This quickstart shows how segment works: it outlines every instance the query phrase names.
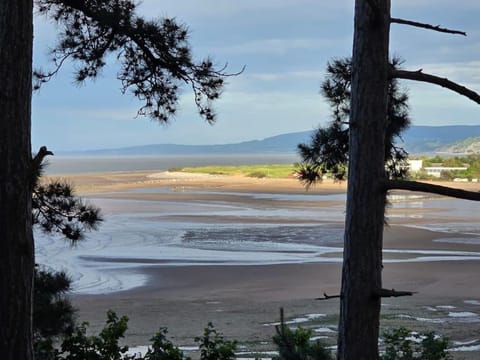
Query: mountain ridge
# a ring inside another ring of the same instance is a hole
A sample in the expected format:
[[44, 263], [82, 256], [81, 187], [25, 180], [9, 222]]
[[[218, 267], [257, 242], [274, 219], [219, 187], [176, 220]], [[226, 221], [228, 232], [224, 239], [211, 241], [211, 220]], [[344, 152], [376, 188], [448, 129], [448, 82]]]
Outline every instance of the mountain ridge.
[[[228, 144], [204, 145], [160, 144], [155, 144], [105, 149], [100, 149], [80, 151], [64, 151], [59, 155], [70, 156], [138, 156], [161, 155], [189, 155], [194, 154], [198, 155], [263, 154], [289, 154], [296, 153], [298, 144], [308, 142], [314, 130], [310, 130], [277, 135], [259, 140], [253, 140]], [[460, 143], [468, 138], [479, 137], [480, 142], [480, 125], [453, 125], [449, 126], [411, 126], [402, 136], [402, 140], [398, 145], [404, 147], [411, 154], [419, 154], [439, 152], [443, 152], [456, 143]], [[457, 145], [456, 150], [462, 150]]]

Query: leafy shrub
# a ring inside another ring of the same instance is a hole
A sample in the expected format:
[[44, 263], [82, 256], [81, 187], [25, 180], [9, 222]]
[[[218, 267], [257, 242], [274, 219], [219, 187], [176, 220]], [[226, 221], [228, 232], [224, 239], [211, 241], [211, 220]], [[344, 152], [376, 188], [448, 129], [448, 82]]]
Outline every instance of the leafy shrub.
[[223, 336], [216, 330], [210, 321], [204, 331], [203, 337], [196, 337], [195, 342], [199, 343], [199, 347], [201, 354], [201, 360], [230, 360], [235, 359], [235, 352], [237, 345], [237, 341], [231, 341], [225, 340]]
[[[38, 344], [38, 349], [36, 359], [45, 360], [192, 360], [186, 355], [166, 337], [167, 329], [162, 327], [150, 340], [151, 344], [144, 356], [128, 354], [129, 346], [120, 346], [119, 341], [124, 336], [127, 329], [128, 318], [124, 316], [120, 318], [111, 310], [107, 313], [107, 321], [105, 326], [98, 335], [87, 336], [88, 323], [85, 322], [75, 328], [69, 335], [65, 336], [60, 349], [54, 348], [53, 341], [44, 341]], [[210, 322], [205, 329], [203, 336], [194, 339], [199, 344], [200, 360], [234, 360], [237, 342], [226, 340]]]
[[448, 343], [448, 339], [441, 337], [437, 337], [434, 332], [416, 333], [410, 331], [402, 327], [385, 333], [384, 336], [384, 340], [386, 345], [385, 354], [381, 356], [381, 360], [413, 360], [417, 359], [426, 360], [450, 360], [454, 358], [447, 352]]
[[158, 333], [149, 340], [153, 343], [152, 344], [143, 358], [143, 360], [188, 360], [191, 358], [185, 356], [183, 352], [176, 346], [170, 341], [166, 338], [167, 330], [166, 328], [161, 328]]
[[110, 360], [133, 359], [126, 355], [129, 346], [119, 346], [119, 339], [124, 337], [127, 326], [128, 318], [124, 316], [119, 319], [113, 311], [109, 310], [107, 313], [107, 322], [105, 326], [98, 336], [86, 336], [88, 324], [85, 322], [76, 328], [72, 335], [65, 338], [61, 346], [61, 352], [57, 354], [57, 359], [74, 360]]

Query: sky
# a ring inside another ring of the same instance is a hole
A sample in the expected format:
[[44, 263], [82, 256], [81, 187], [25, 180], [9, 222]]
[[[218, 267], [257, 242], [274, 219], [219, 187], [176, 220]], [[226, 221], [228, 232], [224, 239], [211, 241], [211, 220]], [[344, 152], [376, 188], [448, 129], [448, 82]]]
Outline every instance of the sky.
[[[186, 86], [182, 91], [178, 114], [165, 126], [146, 118], [135, 116], [141, 103], [129, 94], [122, 95], [116, 75], [120, 67], [113, 60], [97, 79], [80, 86], [74, 84], [72, 71], [74, 64], [67, 63], [58, 75], [33, 95], [32, 112], [32, 146], [34, 150], [43, 145], [55, 151], [99, 149], [152, 144], [224, 144], [264, 138], [285, 133], [311, 130], [330, 121], [329, 109], [319, 92], [327, 62], [334, 57], [351, 56], [354, 0], [241, 0], [143, 0], [138, 8], [139, 14], [148, 18], [172, 17], [188, 26], [195, 59], [211, 57], [218, 66], [228, 65], [227, 71], [234, 73], [246, 67], [241, 75], [229, 78], [221, 98], [215, 104], [217, 122], [210, 126], [198, 115], [192, 94]], [[408, 70], [419, 70], [448, 78], [480, 92], [480, 2], [471, 0], [392, 0], [392, 16], [467, 31], [467, 37], [439, 33], [392, 23], [390, 53], [404, 59], [403, 67]], [[449, 125], [480, 124], [480, 107], [469, 100], [433, 85], [402, 81], [402, 85], [409, 92], [411, 115], [414, 125]], [[55, 44], [56, 26], [42, 16], [35, 16], [34, 66], [49, 69], [48, 49]]]

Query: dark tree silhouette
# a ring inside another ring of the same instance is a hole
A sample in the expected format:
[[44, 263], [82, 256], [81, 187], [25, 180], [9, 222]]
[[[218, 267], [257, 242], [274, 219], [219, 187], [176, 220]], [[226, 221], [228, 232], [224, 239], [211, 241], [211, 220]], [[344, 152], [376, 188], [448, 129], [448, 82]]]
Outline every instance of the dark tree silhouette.
[[[39, 0], [35, 1], [39, 13], [57, 21], [60, 30], [59, 41], [52, 54], [55, 59], [55, 68], [51, 71], [32, 70], [33, 22], [33, 0], [2, 0], [0, 4], [0, 78], [2, 82], [0, 89], [0, 271], [0, 351], [3, 359], [22, 359], [29, 360], [33, 358], [32, 334], [32, 286], [34, 270], [34, 245], [32, 231], [32, 195], [35, 185], [35, 174], [46, 153], [32, 159], [30, 139], [32, 78], [34, 72], [37, 86], [53, 77], [67, 59], [74, 61], [78, 69], [76, 76], [78, 81], [96, 77], [105, 65], [108, 55], [116, 55], [122, 64], [118, 76], [124, 92], [129, 91], [143, 103], [137, 113], [165, 123], [176, 111], [179, 93], [182, 86], [191, 87], [200, 115], [208, 122], [213, 122], [216, 116], [211, 103], [220, 96], [226, 75], [224, 66], [217, 69], [210, 59], [194, 61], [188, 41], [188, 32], [185, 26], [172, 19], [152, 21], [137, 16], [134, 0]], [[40, 225], [46, 217], [59, 222], [55, 227], [67, 236], [78, 237], [77, 226], [64, 226], [67, 222], [60, 221], [55, 214], [38, 211], [36, 215]], [[86, 208], [82, 220], [73, 224], [85, 226], [91, 213]], [[59, 188], [41, 190], [62, 197]], [[37, 200], [48, 208], [41, 195]], [[74, 209], [81, 205], [73, 204]]]
[[34, 347], [35, 358], [40, 359], [49, 358], [54, 351], [54, 343], [58, 338], [67, 336], [71, 334], [75, 325], [75, 316], [76, 310], [66, 295], [71, 290], [71, 280], [65, 272], [55, 272], [37, 265], [35, 268], [34, 279], [33, 312], [33, 325]]
[[[302, 161], [299, 165], [299, 179], [309, 186], [316, 181], [320, 181], [325, 174], [329, 173], [337, 180], [345, 180], [347, 173], [347, 169], [349, 146], [349, 126], [352, 68], [351, 58], [340, 58], [328, 63], [326, 79], [321, 85], [321, 93], [329, 104], [332, 112], [332, 121], [327, 127], [319, 127], [313, 134], [309, 143], [299, 144], [298, 148]], [[408, 94], [400, 88], [397, 79], [391, 78], [388, 84], [388, 105], [386, 123], [385, 159], [387, 176], [394, 179], [405, 178], [407, 171], [407, 152], [402, 148], [396, 145], [402, 132], [410, 125], [410, 119], [408, 113]], [[401, 64], [400, 59], [394, 58], [389, 65], [394, 69], [398, 69]]]

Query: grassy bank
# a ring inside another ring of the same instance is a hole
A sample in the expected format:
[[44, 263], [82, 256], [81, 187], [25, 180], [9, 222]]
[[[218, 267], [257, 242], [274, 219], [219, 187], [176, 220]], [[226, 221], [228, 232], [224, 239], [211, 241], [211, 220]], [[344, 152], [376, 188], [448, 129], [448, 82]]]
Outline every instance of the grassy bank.
[[191, 167], [168, 169], [171, 171], [178, 171], [192, 173], [199, 173], [215, 175], [240, 175], [257, 178], [286, 178], [291, 176], [295, 170], [294, 164], [267, 164], [265, 165], [243, 165], [231, 166], [233, 165], [225, 166], [207, 166]]

